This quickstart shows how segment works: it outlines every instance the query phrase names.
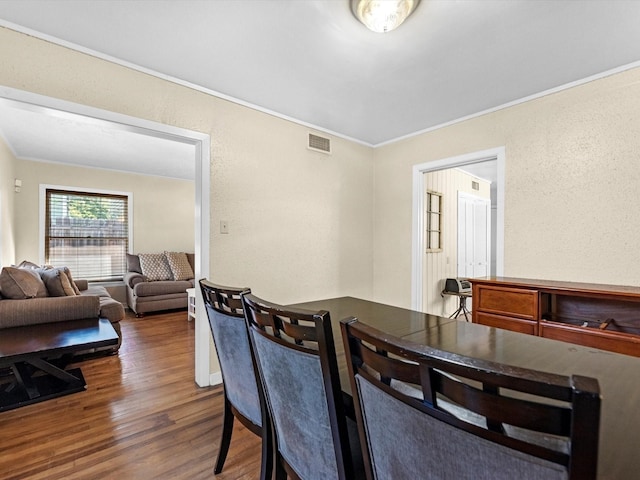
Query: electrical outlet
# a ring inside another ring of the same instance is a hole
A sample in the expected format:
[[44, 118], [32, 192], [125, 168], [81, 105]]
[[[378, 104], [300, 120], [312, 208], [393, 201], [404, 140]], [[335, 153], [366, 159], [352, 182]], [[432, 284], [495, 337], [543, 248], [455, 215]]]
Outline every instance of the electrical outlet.
[[223, 234], [228, 234], [229, 232], [229, 228], [228, 221], [220, 221], [220, 233]]

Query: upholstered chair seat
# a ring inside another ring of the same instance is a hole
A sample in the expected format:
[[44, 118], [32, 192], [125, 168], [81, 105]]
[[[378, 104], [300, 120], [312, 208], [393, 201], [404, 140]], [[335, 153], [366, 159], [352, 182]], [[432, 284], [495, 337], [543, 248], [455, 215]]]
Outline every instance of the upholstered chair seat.
[[220, 473], [224, 465], [230, 444], [234, 420], [236, 418], [253, 433], [262, 437], [262, 452], [261, 479], [270, 478], [272, 470], [272, 458], [270, 433], [263, 428], [261, 400], [261, 392], [255, 370], [240, 295], [251, 291], [249, 289], [218, 286], [206, 280], [199, 281], [222, 373], [224, 388], [224, 418], [222, 436], [214, 473]]

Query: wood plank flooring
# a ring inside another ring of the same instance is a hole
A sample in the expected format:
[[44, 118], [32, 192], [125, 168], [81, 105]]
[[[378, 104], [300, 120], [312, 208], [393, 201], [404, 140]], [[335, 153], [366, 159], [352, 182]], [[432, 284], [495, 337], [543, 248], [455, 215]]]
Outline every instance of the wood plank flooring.
[[210, 479], [233, 480], [258, 478], [260, 463], [260, 440], [236, 421], [230, 450], [223, 473], [214, 476], [213, 469], [220, 437], [222, 417], [222, 390], [221, 386], [200, 388], [194, 383], [194, 322], [188, 322], [186, 311], [158, 314], [150, 314], [140, 319], [129, 315], [122, 323], [123, 343], [118, 355], [92, 359], [79, 363], [88, 386], [86, 391], [5, 412], [0, 413], [0, 480], [109, 479]]

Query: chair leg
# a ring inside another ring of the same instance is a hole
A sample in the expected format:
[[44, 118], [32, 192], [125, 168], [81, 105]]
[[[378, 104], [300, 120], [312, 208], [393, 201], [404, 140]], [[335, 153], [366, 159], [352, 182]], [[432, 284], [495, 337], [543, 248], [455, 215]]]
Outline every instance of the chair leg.
[[262, 443], [260, 480], [271, 480], [272, 478], [274, 466], [274, 459], [275, 455], [273, 438], [268, 425], [263, 425], [261, 437]]
[[234, 418], [229, 401], [225, 394], [224, 399], [224, 414], [222, 435], [216, 463], [214, 470], [214, 474], [218, 474], [222, 471], [230, 445], [233, 428]]
[[286, 480], [287, 478], [287, 473], [284, 467], [280, 458], [279, 454], [276, 454], [275, 465], [275, 479], [278, 480]]

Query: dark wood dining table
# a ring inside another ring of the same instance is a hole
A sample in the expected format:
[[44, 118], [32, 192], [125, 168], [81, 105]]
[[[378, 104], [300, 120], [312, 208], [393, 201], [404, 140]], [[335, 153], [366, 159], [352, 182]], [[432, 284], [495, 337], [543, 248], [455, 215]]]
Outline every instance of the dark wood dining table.
[[640, 479], [640, 358], [577, 345], [437, 316], [351, 297], [343, 297], [300, 303], [291, 306], [311, 310], [326, 310], [330, 312], [342, 387], [344, 392], [350, 394], [350, 386], [340, 328], [340, 320], [352, 316], [365, 323], [397, 337], [433, 347], [445, 351], [520, 367], [564, 375], [578, 374], [598, 379], [602, 397], [598, 468], [598, 479], [623, 480]]

